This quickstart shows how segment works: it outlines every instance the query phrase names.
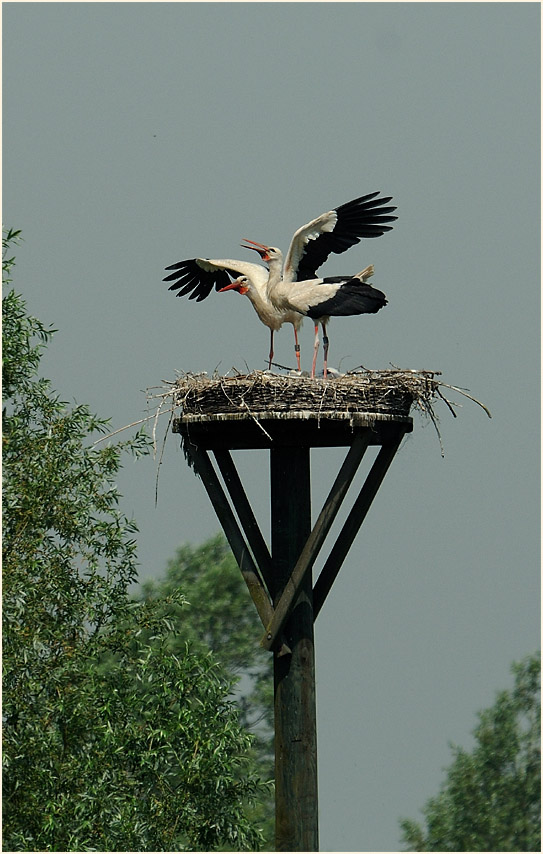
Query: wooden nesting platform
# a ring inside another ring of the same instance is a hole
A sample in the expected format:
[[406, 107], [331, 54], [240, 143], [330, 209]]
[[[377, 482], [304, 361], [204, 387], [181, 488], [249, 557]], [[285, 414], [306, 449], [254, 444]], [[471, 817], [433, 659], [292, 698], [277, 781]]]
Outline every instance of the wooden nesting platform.
[[176, 381], [173, 390], [174, 403], [183, 413], [173, 421], [173, 431], [182, 434], [183, 440], [210, 450], [220, 449], [267, 448], [298, 444], [313, 447], [342, 446], [350, 445], [358, 428], [370, 428], [370, 444], [381, 445], [392, 441], [399, 432], [411, 432], [413, 427], [410, 411], [414, 405], [425, 410], [429, 407], [438, 387], [434, 372], [390, 370], [358, 372], [328, 379], [278, 375], [257, 371], [244, 375], [209, 378], [205, 375], [186, 375]]

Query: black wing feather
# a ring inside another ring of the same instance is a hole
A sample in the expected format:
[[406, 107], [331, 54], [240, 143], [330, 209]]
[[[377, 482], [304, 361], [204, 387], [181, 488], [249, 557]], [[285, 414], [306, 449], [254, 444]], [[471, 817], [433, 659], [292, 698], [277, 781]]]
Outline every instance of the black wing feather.
[[315, 240], [308, 241], [299, 265], [297, 276], [298, 281], [316, 278], [316, 271], [326, 260], [331, 253], [340, 254], [359, 242], [363, 238], [373, 238], [378, 237], [391, 230], [392, 226], [386, 224], [396, 220], [397, 216], [391, 215], [397, 206], [387, 206], [393, 197], [379, 197], [379, 190], [353, 200], [335, 208], [338, 218], [333, 231], [323, 233]]
[[[323, 317], [332, 316], [348, 316], [366, 313], [375, 313], [387, 304], [387, 300], [385, 294], [369, 285], [360, 282], [360, 280], [352, 279], [344, 284], [333, 297], [307, 310], [307, 316], [317, 320]], [[324, 284], [335, 279], [323, 279]]]
[[180, 297], [190, 294], [189, 299], [195, 299], [199, 302], [208, 297], [214, 287], [216, 291], [226, 286], [240, 274], [236, 271], [224, 269], [208, 271], [202, 268], [194, 258], [171, 265], [164, 269], [176, 271], [163, 279], [166, 283], [173, 280], [174, 284], [170, 285], [169, 290], [178, 291], [176, 295]]

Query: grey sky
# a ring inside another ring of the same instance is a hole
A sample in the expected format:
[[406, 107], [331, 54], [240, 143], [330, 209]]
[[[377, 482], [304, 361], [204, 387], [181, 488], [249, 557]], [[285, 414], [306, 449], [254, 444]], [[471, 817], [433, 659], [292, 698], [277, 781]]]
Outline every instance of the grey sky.
[[[468, 388], [492, 410], [493, 420], [466, 399], [455, 420], [440, 407], [444, 460], [433, 427], [416, 414], [414, 431], [398, 454], [316, 625], [321, 849], [347, 851], [395, 851], [399, 845], [398, 816], [411, 816], [437, 790], [452, 741], [469, 746], [476, 710], [492, 703], [495, 691], [510, 684], [509, 664], [537, 648], [539, 604], [539, 3], [10, 3], [4, 3], [4, 224], [24, 230], [13, 282], [35, 315], [59, 329], [42, 366], [64, 399], [84, 402], [118, 428], [146, 415], [145, 389], [175, 378], [176, 372], [264, 368], [269, 336], [246, 300], [233, 293], [212, 296], [201, 305], [175, 298], [161, 282], [165, 265], [194, 256], [248, 258], [238, 244], [243, 236], [287, 248], [293, 230], [322, 212], [374, 189], [393, 196], [399, 218], [391, 233], [329, 260], [325, 274], [355, 272], [374, 262], [374, 285], [385, 292], [390, 304], [376, 316], [340, 319], [330, 324], [331, 365], [436, 369], [448, 383]], [[120, 482], [126, 511], [135, 514], [140, 527], [141, 577], [159, 576], [179, 543], [199, 544], [219, 528], [202, 486], [187, 467], [174, 435], [167, 437], [157, 509], [154, 505], [155, 462], [129, 462]], [[266, 455], [248, 452], [239, 462], [257, 513], [268, 531]], [[344, 452], [314, 453], [314, 513], [328, 490]], [[277, 335], [277, 361], [292, 361], [291, 332]], [[309, 366], [313, 327], [307, 321], [301, 334], [303, 363]]]

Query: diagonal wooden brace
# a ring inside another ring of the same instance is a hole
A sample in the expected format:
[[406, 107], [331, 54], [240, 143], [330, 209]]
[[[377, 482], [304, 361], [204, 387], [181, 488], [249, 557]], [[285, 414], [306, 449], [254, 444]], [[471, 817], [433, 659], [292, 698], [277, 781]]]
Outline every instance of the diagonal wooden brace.
[[247, 497], [230, 453], [228, 449], [215, 449], [214, 455], [243, 529], [247, 540], [269, 592], [272, 598], [275, 594], [275, 580], [271, 556]]
[[188, 443], [185, 448], [192, 458], [195, 471], [199, 474], [225, 533], [233, 553], [239, 566], [263, 625], [267, 627], [273, 616], [273, 609], [265, 587], [252, 558], [217, 475], [206, 450]]
[[403, 438], [404, 431], [393, 442], [382, 446], [365, 481], [354, 505], [342, 529], [314, 586], [314, 614], [315, 620], [326, 598], [367, 513]]
[[357, 433], [324, 505], [278, 602], [261, 644], [266, 649], [272, 650], [296, 601], [297, 596], [306, 574], [313, 565], [335, 518], [370, 441], [371, 433], [370, 428], [364, 428]]

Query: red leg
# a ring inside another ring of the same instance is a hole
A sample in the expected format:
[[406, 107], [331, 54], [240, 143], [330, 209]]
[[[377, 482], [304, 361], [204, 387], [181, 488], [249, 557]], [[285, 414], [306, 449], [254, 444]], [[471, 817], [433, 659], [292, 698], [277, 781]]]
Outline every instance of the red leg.
[[316, 362], [319, 345], [318, 328], [318, 322], [315, 325], [315, 334], [314, 351], [311, 376], [313, 379], [315, 376]]
[[299, 371], [301, 371], [300, 354], [300, 346], [298, 340], [298, 335], [296, 327], [294, 325], [295, 347], [295, 352], [297, 363], [298, 372]]

